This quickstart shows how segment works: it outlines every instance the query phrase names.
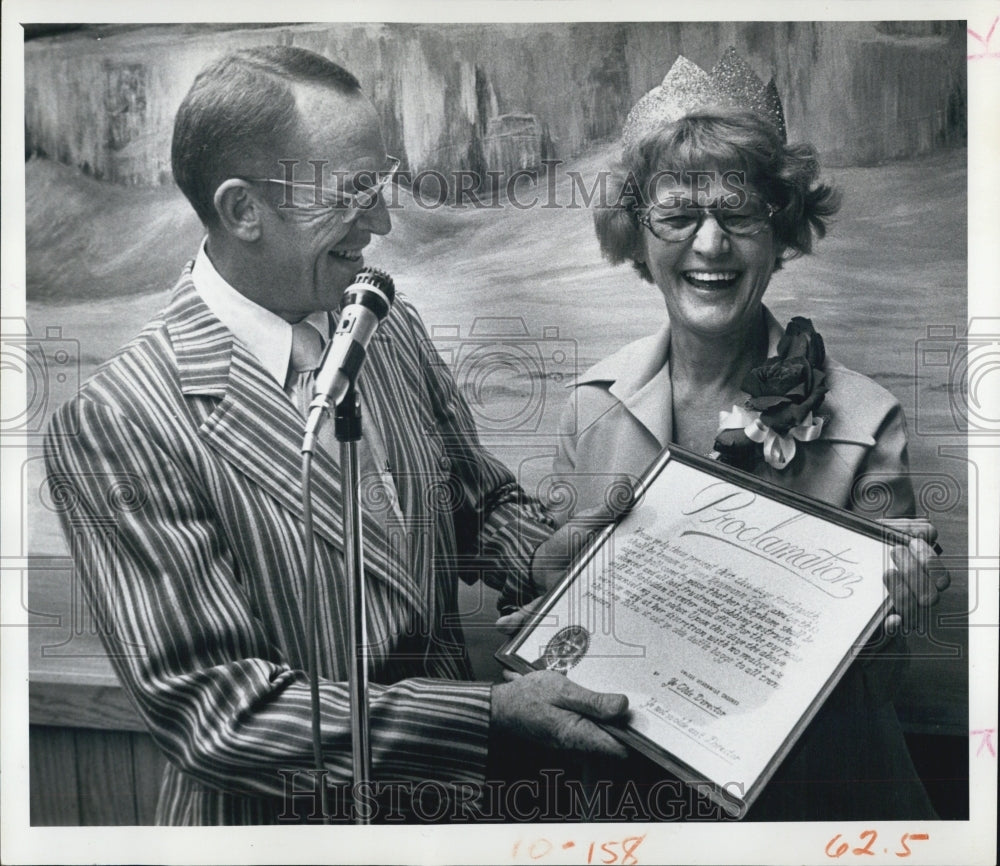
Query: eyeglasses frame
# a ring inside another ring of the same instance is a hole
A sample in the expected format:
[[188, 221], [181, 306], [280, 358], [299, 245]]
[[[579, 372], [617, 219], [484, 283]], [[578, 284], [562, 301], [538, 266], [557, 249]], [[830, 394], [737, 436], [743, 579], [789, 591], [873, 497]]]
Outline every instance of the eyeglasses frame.
[[[343, 210], [342, 218], [344, 223], [351, 223], [362, 210], [368, 210], [374, 206], [382, 192], [395, 176], [401, 164], [400, 158], [386, 154], [387, 167], [373, 171], [366, 170], [358, 171], [357, 175], [373, 174], [379, 178], [371, 187], [356, 194], [338, 193], [342, 200], [332, 204], [325, 200], [304, 207], [319, 210]], [[272, 183], [294, 189], [311, 189], [314, 193], [322, 187], [314, 182], [301, 182], [265, 177], [247, 177], [242, 179], [248, 182], [259, 183]], [[278, 207], [286, 209], [303, 206], [291, 204], [283, 204]]]
[[[699, 232], [708, 214], [714, 211], [726, 210], [726, 206], [688, 204], [688, 209], [697, 211], [699, 215], [697, 221], [689, 234], [681, 238], [663, 238], [653, 227], [650, 212], [660, 205], [656, 203], [648, 206], [637, 217], [639, 224], [644, 226], [658, 239], [667, 243], [681, 243], [689, 240]], [[772, 227], [771, 220], [781, 210], [753, 193], [749, 193], [750, 197], [758, 199], [765, 205], [767, 212], [767, 222], [751, 232], [743, 233], [734, 233], [716, 218], [716, 221], [723, 233], [730, 237], [753, 237], [768, 228]]]

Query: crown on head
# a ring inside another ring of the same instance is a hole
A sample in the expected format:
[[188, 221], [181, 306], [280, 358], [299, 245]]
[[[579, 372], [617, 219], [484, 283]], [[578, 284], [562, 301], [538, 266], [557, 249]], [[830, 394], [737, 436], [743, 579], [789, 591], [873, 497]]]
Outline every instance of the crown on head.
[[626, 146], [633, 144], [662, 125], [674, 122], [694, 111], [718, 107], [752, 112], [776, 127], [784, 142], [786, 133], [783, 109], [773, 77], [766, 86], [733, 47], [729, 47], [709, 74], [684, 56], [679, 56], [661, 83], [642, 97], [629, 112], [622, 133], [622, 143]]

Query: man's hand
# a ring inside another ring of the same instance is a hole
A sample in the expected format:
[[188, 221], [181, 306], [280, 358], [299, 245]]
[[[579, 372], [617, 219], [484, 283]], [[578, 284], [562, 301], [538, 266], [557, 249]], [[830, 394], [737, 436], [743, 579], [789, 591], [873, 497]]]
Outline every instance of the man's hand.
[[534, 610], [539, 607], [546, 591], [554, 586], [566, 573], [573, 559], [607, 526], [612, 523], [628, 503], [623, 503], [619, 510], [603, 505], [577, 514], [555, 532], [534, 551], [531, 567], [532, 580], [543, 594], [521, 608], [498, 618], [496, 625], [503, 634], [510, 636], [516, 633]]
[[625, 509], [626, 503], [622, 503], [622, 508], [614, 509], [607, 505], [602, 505], [576, 514], [536, 549], [532, 557], [531, 568], [533, 582], [544, 591], [552, 588], [565, 574], [574, 558], [606, 527], [614, 521]]
[[511, 613], [499, 617], [496, 622], [496, 626], [503, 635], [510, 637], [516, 634], [536, 609], [540, 607], [547, 597], [543, 595], [533, 600], [527, 604]]
[[892, 633], [900, 629], [904, 621], [915, 619], [920, 608], [928, 608], [938, 603], [940, 594], [949, 587], [951, 580], [948, 570], [940, 561], [932, 546], [937, 538], [937, 530], [929, 521], [922, 519], [882, 519], [880, 523], [906, 535], [913, 536], [908, 545], [896, 545], [891, 550], [892, 565], [885, 572], [884, 579], [893, 602], [894, 612], [887, 616], [885, 623], [886, 631]]
[[628, 705], [626, 695], [594, 692], [574, 683], [562, 675], [552, 671], [536, 671], [523, 676], [505, 672], [507, 682], [492, 686], [491, 727], [495, 732], [529, 739], [552, 748], [594, 753], [621, 758], [627, 757], [627, 751], [623, 745], [596, 725], [595, 721], [610, 722], [625, 719]]

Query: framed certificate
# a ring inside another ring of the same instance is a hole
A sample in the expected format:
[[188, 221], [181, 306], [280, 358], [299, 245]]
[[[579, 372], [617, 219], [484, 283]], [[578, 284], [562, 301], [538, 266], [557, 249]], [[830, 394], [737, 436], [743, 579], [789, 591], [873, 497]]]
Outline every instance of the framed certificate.
[[496, 656], [502, 663], [521, 672], [548, 667], [593, 690], [627, 693], [631, 705], [627, 727], [607, 726], [609, 731], [711, 797], [732, 815], [742, 816], [883, 618], [890, 603], [883, 582], [891, 545], [904, 539], [881, 525], [775, 487], [746, 474], [678, 449], [666, 450], [639, 483], [632, 508], [615, 525], [607, 527], [581, 555], [524, 628]]

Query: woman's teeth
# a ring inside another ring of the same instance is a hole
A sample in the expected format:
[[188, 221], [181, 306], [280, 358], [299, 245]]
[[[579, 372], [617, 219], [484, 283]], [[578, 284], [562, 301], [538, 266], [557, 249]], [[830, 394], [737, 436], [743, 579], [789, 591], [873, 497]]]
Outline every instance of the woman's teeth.
[[687, 281], [696, 286], [704, 288], [727, 288], [735, 284], [739, 277], [739, 272], [732, 271], [722, 272], [709, 272], [687, 271], [683, 275]]

